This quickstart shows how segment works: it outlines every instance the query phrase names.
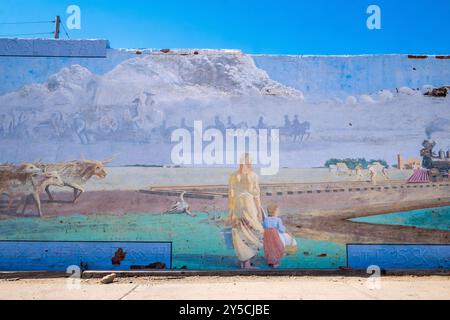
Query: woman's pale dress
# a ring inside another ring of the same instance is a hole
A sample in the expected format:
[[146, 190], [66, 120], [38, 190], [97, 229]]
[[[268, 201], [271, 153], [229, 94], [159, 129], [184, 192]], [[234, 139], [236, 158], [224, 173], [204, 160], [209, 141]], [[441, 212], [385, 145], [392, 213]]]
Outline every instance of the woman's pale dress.
[[258, 177], [254, 172], [242, 173], [242, 175], [239, 171], [232, 174], [229, 179], [229, 213], [232, 224], [232, 233], [233, 243], [237, 256], [240, 261], [247, 261], [257, 255], [259, 251], [263, 246], [263, 236], [264, 230], [262, 226], [262, 217], [260, 209], [261, 205], [260, 200], [260, 191]]

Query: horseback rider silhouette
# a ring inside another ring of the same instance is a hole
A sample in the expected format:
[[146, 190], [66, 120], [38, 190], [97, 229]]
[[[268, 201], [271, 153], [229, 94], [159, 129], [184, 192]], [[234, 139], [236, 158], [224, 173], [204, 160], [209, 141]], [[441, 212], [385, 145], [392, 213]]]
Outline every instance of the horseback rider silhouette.
[[227, 123], [226, 128], [229, 129], [236, 129], [236, 125], [234, 125], [232, 121], [231, 116], [228, 116], [227, 119]]
[[296, 116], [295, 114], [294, 119], [292, 123], [292, 127], [297, 128], [301, 125], [300, 124], [299, 119], [297, 114]]
[[215, 118], [215, 128], [222, 132], [226, 131], [225, 130], [225, 126], [224, 124], [220, 119], [220, 117], [216, 115]]
[[264, 123], [264, 119], [263, 116], [260, 116], [258, 122], [256, 129], [266, 129], [269, 127]]
[[289, 115], [285, 115], [284, 118], [284, 129], [290, 130], [292, 126], [292, 124], [289, 118]]

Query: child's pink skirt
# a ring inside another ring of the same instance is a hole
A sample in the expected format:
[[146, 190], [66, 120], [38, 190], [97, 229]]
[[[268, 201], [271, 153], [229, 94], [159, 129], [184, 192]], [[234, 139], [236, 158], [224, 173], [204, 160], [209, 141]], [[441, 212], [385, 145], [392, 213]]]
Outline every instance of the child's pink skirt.
[[280, 260], [284, 254], [284, 246], [281, 240], [277, 229], [273, 228], [269, 228], [264, 230], [264, 252], [266, 261], [268, 265], [278, 265]]

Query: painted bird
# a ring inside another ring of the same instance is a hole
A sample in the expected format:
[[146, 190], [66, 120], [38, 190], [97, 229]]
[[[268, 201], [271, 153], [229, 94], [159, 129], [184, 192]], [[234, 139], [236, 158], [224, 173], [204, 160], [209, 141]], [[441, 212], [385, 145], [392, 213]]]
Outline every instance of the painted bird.
[[174, 204], [172, 206], [169, 210], [164, 213], [167, 214], [182, 214], [184, 213], [192, 217], [196, 217], [196, 215], [195, 215], [190, 212], [190, 208], [189, 204], [185, 201], [184, 196], [187, 193], [183, 191], [180, 196], [180, 199]]

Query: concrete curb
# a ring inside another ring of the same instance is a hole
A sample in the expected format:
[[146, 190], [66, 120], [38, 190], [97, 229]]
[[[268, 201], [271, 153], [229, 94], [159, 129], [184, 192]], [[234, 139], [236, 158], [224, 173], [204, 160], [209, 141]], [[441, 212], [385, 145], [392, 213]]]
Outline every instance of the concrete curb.
[[[338, 276], [343, 277], [369, 277], [370, 275], [364, 270], [332, 270], [299, 269], [295, 270], [257, 270], [243, 271], [239, 270], [227, 271], [201, 271], [175, 270], [171, 271], [167, 270], [150, 270], [128, 271], [119, 271], [115, 270], [105, 271], [86, 271], [82, 272], [82, 279], [98, 279], [115, 272], [118, 278], [137, 277], [165, 277], [169, 278], [174, 277], [233, 277], [237, 276], [246, 277], [284, 277], [288, 276], [303, 277], [334, 277]], [[13, 271], [9, 272], [0, 272], [0, 279], [38, 279], [61, 278], [67, 278], [71, 275], [61, 271], [24, 271], [16, 272]], [[450, 270], [382, 270], [382, 276], [450, 276]]]
[[70, 274], [68, 274], [62, 271], [11, 271], [3, 272], [5, 271], [0, 271], [0, 279], [39, 279], [62, 278], [66, 278], [70, 276]]
[[[323, 277], [341, 276], [346, 277], [369, 277], [370, 275], [364, 270], [277, 270], [273, 271], [273, 270], [227, 271], [184, 271], [165, 271], [142, 270], [138, 271], [84, 271], [81, 277], [85, 279], [92, 278], [100, 278], [106, 275], [114, 272], [119, 277], [209, 277], [213, 276], [220, 277], [228, 277], [243, 276], [252, 277], [256, 276], [263, 277], [271, 277], [294, 276], [300, 277], [304, 276]], [[388, 276], [430, 276], [434, 275], [439, 276], [450, 276], [450, 270], [383, 270], [381, 275]]]

